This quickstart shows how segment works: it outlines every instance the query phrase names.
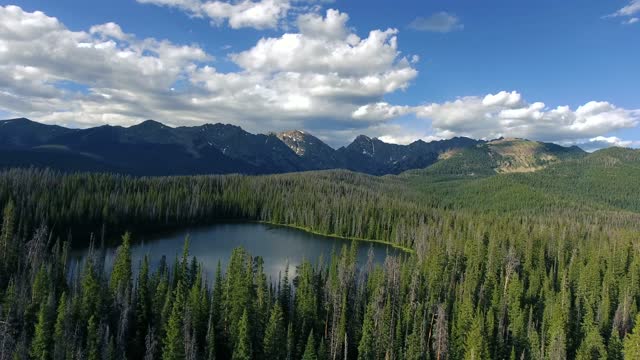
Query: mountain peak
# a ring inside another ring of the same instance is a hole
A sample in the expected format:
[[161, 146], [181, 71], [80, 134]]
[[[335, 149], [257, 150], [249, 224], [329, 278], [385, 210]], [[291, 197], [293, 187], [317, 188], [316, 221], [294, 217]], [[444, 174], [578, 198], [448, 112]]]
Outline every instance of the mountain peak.
[[367, 143], [372, 141], [372, 138], [368, 137], [369, 136], [363, 135], [361, 134], [356, 137], [353, 142], [355, 143], [360, 142], [367, 142]]
[[29, 119], [24, 117], [19, 117], [21, 118], [16, 118], [4, 120], [4, 122], [33, 122], [33, 121]]
[[300, 130], [292, 130], [273, 134], [299, 156], [304, 156], [308, 152], [310, 147], [316, 145], [321, 142], [318, 139]]
[[309, 135], [304, 132], [305, 131], [297, 130], [291, 130], [287, 131], [284, 131], [279, 133], [275, 133], [276, 136], [282, 140], [282, 138], [290, 138], [300, 140], [302, 140]]
[[138, 128], [156, 128], [163, 129], [169, 127], [157, 121], [150, 119], [142, 122], [138, 124], [133, 126], [133, 127]]
[[0, 124], [41, 124], [39, 123], [23, 117], [20, 118], [18, 118], [8, 119], [0, 121]]

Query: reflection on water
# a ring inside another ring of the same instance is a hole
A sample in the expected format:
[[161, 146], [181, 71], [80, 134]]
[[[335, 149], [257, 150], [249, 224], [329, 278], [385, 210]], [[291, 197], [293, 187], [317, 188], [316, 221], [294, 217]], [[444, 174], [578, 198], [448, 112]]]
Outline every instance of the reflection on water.
[[[352, 241], [310, 234], [300, 230], [257, 223], [230, 223], [181, 230], [147, 236], [134, 234], [133, 243], [131, 247], [133, 264], [136, 274], [140, 263], [145, 254], [149, 255], [152, 266], [157, 265], [162, 256], [166, 256], [168, 264], [172, 264], [176, 256], [181, 256], [185, 237], [190, 236], [190, 254], [197, 257], [198, 261], [202, 264], [209, 279], [213, 279], [218, 260], [225, 270], [232, 249], [242, 245], [252, 256], [261, 256], [264, 260], [265, 273], [275, 281], [289, 263], [291, 276], [295, 273], [295, 268], [304, 258], [316, 264], [323, 258], [326, 263], [333, 252], [339, 253], [343, 245], [350, 245]], [[356, 242], [358, 246], [358, 265], [366, 265], [369, 249], [373, 250], [375, 263], [383, 263], [387, 254], [396, 255], [398, 250], [382, 244], [363, 242]], [[88, 252], [88, 249], [77, 249], [72, 252], [71, 276], [79, 270]], [[106, 270], [109, 271], [114, 257], [115, 247], [106, 250], [105, 264]]]

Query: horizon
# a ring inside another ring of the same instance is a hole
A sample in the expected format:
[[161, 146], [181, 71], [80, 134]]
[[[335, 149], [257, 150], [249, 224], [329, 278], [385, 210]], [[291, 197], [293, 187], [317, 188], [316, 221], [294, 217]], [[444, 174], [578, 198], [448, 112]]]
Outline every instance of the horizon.
[[640, 49], [632, 45], [640, 33], [640, 0], [543, 2], [522, 5], [495, 1], [492, 6], [481, 6], [469, 0], [453, 4], [425, 4], [404, 0], [393, 6], [383, 2], [308, 0], [117, 0], [106, 5], [98, 2], [24, 0], [0, 7], [0, 68], [6, 76], [0, 77], [0, 118], [25, 117], [43, 123], [79, 128], [107, 125], [132, 126], [148, 118], [161, 120], [166, 126], [197, 126], [211, 121], [239, 126], [252, 133], [298, 129], [311, 133], [334, 148], [347, 144], [360, 133], [389, 143], [404, 144], [462, 136], [477, 139], [512, 137], [592, 148], [615, 146], [640, 148], [640, 99], [634, 95], [640, 76], [634, 60], [640, 56]]

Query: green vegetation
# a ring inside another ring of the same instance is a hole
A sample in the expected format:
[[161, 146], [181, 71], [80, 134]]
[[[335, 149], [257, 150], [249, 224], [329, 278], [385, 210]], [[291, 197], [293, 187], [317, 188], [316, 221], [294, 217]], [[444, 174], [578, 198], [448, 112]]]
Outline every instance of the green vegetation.
[[[51, 171], [11, 170], [0, 173], [0, 203], [4, 209], [0, 223], [0, 358], [22, 359], [532, 359], [636, 359], [640, 350], [640, 152], [629, 150], [613, 149], [549, 164], [535, 172], [497, 174], [494, 168], [481, 165], [482, 152], [464, 151], [427, 169], [396, 176], [376, 177], [336, 171], [255, 177], [221, 176], [138, 178], [101, 174], [62, 175]], [[409, 254], [387, 258], [383, 265], [356, 264], [356, 246], [346, 247], [322, 264], [305, 262], [273, 283], [268, 283], [262, 259], [235, 248], [224, 270], [219, 266], [215, 278], [207, 279], [198, 260], [190, 254], [188, 238], [182, 255], [173, 259], [146, 259], [132, 265], [130, 245], [136, 238], [125, 232], [232, 219], [277, 223], [344, 237], [381, 240], [414, 250]], [[69, 279], [68, 258], [71, 239], [93, 249], [79, 274]], [[124, 233], [111, 271], [106, 273], [99, 238], [104, 234]], [[478, 168], [472, 175], [459, 164]]]

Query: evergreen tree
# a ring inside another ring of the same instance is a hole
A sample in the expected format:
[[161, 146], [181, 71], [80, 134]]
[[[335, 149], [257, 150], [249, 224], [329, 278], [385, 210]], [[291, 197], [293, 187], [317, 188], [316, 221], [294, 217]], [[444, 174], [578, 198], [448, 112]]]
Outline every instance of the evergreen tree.
[[88, 259], [85, 264], [82, 275], [81, 284], [81, 316], [84, 321], [88, 321], [93, 316], [97, 316], [102, 306], [102, 300], [100, 288], [100, 284], [99, 284], [92, 259]]
[[133, 350], [133, 356], [137, 358], [142, 357], [146, 337], [151, 318], [151, 302], [149, 290], [149, 260], [147, 255], [145, 255], [138, 275], [135, 300], [135, 320], [134, 324], [135, 328], [135, 336], [133, 341], [134, 345]]
[[95, 316], [91, 316], [88, 321], [87, 329], [86, 348], [86, 355], [88, 360], [100, 360], [99, 340], [98, 331], [98, 324]]
[[[14, 240], [15, 214], [15, 206], [13, 200], [9, 200], [6, 204], [3, 211], [2, 224], [0, 228], [0, 271], [0, 280], [8, 280], [8, 278], [4, 278], [9, 272], [8, 270], [12, 269], [15, 265], [16, 259]], [[0, 284], [7, 284], [2, 281]]]
[[358, 348], [358, 360], [372, 360], [377, 358], [376, 349], [376, 343], [375, 334], [372, 305], [368, 305], [366, 310], [362, 327], [362, 334]]
[[252, 360], [251, 338], [251, 334], [248, 314], [246, 310], [245, 310], [240, 320], [238, 328], [238, 340], [234, 348], [232, 359], [235, 360]]
[[625, 338], [624, 343], [624, 359], [627, 360], [636, 359], [640, 359], [640, 313], [637, 313], [635, 320], [635, 325], [632, 332], [628, 334]]
[[263, 352], [266, 359], [277, 359], [284, 360], [286, 357], [286, 346], [282, 346], [287, 342], [283, 313], [279, 303], [276, 303], [272, 308], [268, 323], [265, 332], [263, 344]]
[[489, 359], [488, 348], [485, 338], [485, 333], [481, 315], [477, 314], [474, 318], [469, 332], [466, 337], [464, 360], [480, 360]]
[[293, 328], [292, 323], [289, 323], [287, 328], [286, 345], [286, 354], [285, 359], [288, 360], [292, 360], [294, 357], [295, 346], [295, 342]]
[[316, 360], [318, 359], [316, 353], [315, 343], [313, 335], [313, 330], [311, 330], [308, 337], [305, 348], [302, 358], [302, 360]]
[[623, 349], [623, 344], [616, 330], [614, 330], [611, 335], [607, 349], [607, 360], [624, 360]]
[[67, 298], [66, 291], [61, 295], [57, 309], [56, 321], [55, 321], [53, 338], [54, 342], [54, 359], [62, 359], [66, 358], [67, 352], [68, 341], [67, 336], [67, 327], [69, 322], [67, 308], [68, 310]]
[[207, 328], [206, 338], [205, 351], [205, 360], [216, 360], [216, 338], [215, 334], [216, 332], [216, 328], [213, 317], [212, 312], [209, 317]]
[[[585, 335], [580, 345], [576, 354], [576, 359], [580, 360], [603, 359], [607, 358], [607, 352], [602, 338], [597, 327], [589, 320], [587, 320], [584, 331]], [[584, 316], [588, 317], [590, 316], [589, 312]]]
[[166, 334], [164, 339], [163, 354], [162, 356], [163, 360], [181, 360], [185, 358], [185, 346], [183, 329], [184, 323], [184, 306], [185, 302], [183, 285], [181, 281], [179, 281], [176, 288], [170, 315], [166, 327]]
[[419, 360], [423, 359], [424, 352], [421, 345], [422, 341], [420, 331], [420, 322], [414, 319], [413, 324], [414, 322], [413, 330], [406, 340], [406, 345], [405, 360]]
[[43, 360], [47, 360], [51, 358], [52, 354], [53, 341], [52, 336], [52, 320], [51, 309], [54, 301], [52, 296], [49, 296], [49, 300], [41, 304], [37, 322], [35, 327], [34, 338], [31, 347], [30, 354], [32, 359]]
[[130, 233], [125, 233], [122, 238], [122, 243], [116, 251], [116, 254], [109, 284], [111, 292], [116, 299], [124, 295], [131, 286], [132, 278], [130, 240]]

